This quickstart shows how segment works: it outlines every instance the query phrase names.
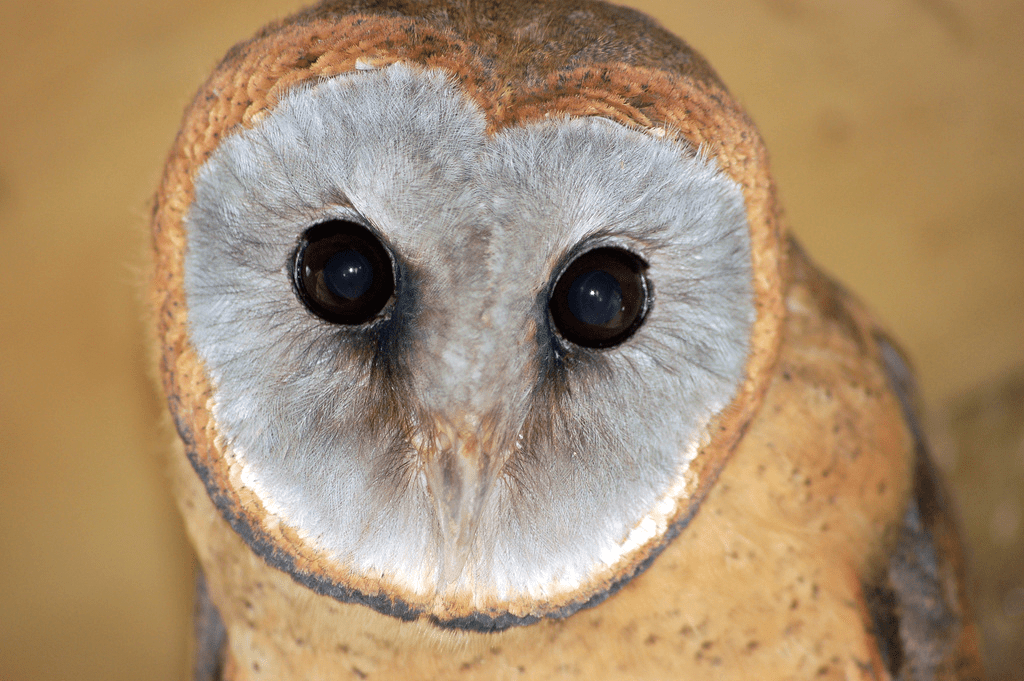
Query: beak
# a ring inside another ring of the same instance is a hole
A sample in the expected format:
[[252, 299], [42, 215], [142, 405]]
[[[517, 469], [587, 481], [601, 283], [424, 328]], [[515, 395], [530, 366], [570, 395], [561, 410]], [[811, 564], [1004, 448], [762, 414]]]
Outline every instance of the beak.
[[484, 507], [507, 457], [488, 435], [494, 433], [493, 429], [466, 418], [458, 426], [448, 423], [436, 423], [427, 436], [422, 438], [417, 447], [422, 457], [427, 486], [443, 536], [440, 578], [442, 588], [449, 587], [460, 581], [470, 557]]

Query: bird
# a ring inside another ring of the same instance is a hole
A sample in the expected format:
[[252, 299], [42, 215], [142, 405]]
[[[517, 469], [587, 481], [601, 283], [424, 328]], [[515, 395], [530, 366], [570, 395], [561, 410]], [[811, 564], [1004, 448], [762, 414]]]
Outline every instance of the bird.
[[928, 454], [911, 366], [891, 334], [859, 300], [817, 267], [792, 236], [780, 207], [765, 145], [754, 124], [701, 55], [639, 11], [593, 0], [328, 0], [278, 21], [230, 50], [187, 106], [153, 203], [151, 289], [160, 381], [177, 435], [169, 464], [175, 495], [198, 558], [192, 679], [983, 679], [954, 507]]

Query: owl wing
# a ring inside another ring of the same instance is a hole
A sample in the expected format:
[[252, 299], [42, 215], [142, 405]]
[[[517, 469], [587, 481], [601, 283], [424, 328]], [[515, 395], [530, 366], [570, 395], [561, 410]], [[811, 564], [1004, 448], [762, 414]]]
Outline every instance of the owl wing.
[[879, 657], [895, 681], [962, 681], [985, 678], [980, 660], [978, 633], [967, 600], [963, 554], [953, 503], [934, 464], [922, 426], [915, 378], [907, 360], [891, 337], [875, 322], [856, 298], [812, 264], [799, 245], [790, 238], [787, 251], [794, 285], [811, 293], [819, 313], [841, 329], [843, 335], [876, 347], [881, 367], [900, 406], [911, 441], [911, 485], [906, 507], [881, 568], [863, 576], [862, 593], [878, 647]]
[[194, 645], [192, 665], [192, 681], [220, 681], [225, 678], [224, 669], [227, 651], [227, 632], [220, 614], [210, 597], [204, 573], [199, 568], [197, 572], [194, 611]]
[[865, 589], [869, 610], [875, 625], [881, 653], [894, 677], [900, 681], [920, 681], [938, 679], [980, 679], [984, 677], [980, 661], [978, 634], [966, 599], [963, 554], [953, 505], [932, 459], [917, 410], [917, 388], [912, 372], [896, 345], [880, 331], [876, 336], [891, 384], [901, 404], [905, 418], [914, 438], [915, 459], [913, 492], [885, 572], [879, 581]]

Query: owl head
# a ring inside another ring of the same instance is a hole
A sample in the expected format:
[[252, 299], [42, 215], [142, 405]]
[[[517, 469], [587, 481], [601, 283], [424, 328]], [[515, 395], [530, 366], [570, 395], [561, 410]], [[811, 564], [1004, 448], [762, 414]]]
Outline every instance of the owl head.
[[572, 613], [604, 599], [648, 566], [694, 515], [761, 400], [779, 343], [782, 279], [781, 230], [763, 145], [753, 126], [700, 56], [639, 12], [583, 0], [456, 4], [388, 0], [323, 3], [269, 27], [230, 51], [191, 103], [165, 169], [152, 223], [156, 263], [152, 294], [159, 321], [163, 385], [190, 461], [221, 514], [259, 557], [315, 591], [404, 619], [425, 618], [442, 627], [490, 631]]

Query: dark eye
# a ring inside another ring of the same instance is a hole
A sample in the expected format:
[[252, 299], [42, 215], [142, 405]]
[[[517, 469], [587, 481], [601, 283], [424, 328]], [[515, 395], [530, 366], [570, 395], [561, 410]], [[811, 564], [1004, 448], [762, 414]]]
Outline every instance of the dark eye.
[[331, 220], [316, 225], [307, 230], [296, 254], [293, 276], [296, 289], [301, 300], [311, 312], [327, 321], [339, 324], [356, 325], [371, 321], [384, 309], [396, 289], [392, 260], [386, 248], [372, 232], [360, 224], [344, 220]]
[[632, 335], [642, 322], [649, 306], [648, 284], [644, 275], [646, 264], [633, 254], [620, 248], [604, 247], [585, 252], [569, 264], [556, 283], [549, 304], [552, 319], [558, 331], [567, 340], [583, 347], [604, 348], [619, 344]]

